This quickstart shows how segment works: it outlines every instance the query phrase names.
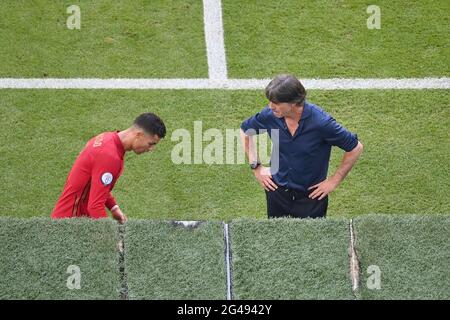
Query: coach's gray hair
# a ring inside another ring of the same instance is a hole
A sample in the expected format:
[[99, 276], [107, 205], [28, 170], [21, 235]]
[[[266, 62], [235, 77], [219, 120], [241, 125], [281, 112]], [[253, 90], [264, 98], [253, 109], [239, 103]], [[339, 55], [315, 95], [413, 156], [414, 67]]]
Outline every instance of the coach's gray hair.
[[306, 95], [306, 91], [301, 83], [295, 76], [286, 74], [282, 74], [275, 77], [267, 86], [265, 90], [265, 93], [268, 100], [275, 103], [284, 103], [282, 102], [291, 103], [301, 104], [304, 102]]

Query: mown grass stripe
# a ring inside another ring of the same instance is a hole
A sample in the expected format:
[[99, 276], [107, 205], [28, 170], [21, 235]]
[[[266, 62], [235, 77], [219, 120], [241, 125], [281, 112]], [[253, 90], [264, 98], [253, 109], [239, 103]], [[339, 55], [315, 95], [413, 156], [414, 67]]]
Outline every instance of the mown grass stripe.
[[[79, 218], [74, 219], [52, 220], [48, 218], [34, 218], [28, 219], [8, 218], [0, 217], [0, 255], [2, 259], [0, 265], [0, 299], [118, 299], [120, 283], [119, 277], [117, 244], [118, 240], [116, 222], [109, 220], [95, 220]], [[80, 279], [78, 288], [76, 278]]]
[[381, 215], [358, 216], [355, 220], [355, 233], [357, 237], [356, 249], [361, 262], [361, 278], [360, 295], [362, 299], [450, 299], [450, 285], [448, 280], [450, 276], [450, 216], [446, 215], [425, 216], [417, 215]]
[[190, 225], [185, 226], [167, 221], [129, 220], [127, 224], [127, 231], [125, 237], [125, 264], [127, 279], [129, 299], [226, 299], [226, 292], [224, 251], [223, 230], [222, 222], [203, 222], [194, 226]]
[[354, 299], [348, 265], [348, 249], [349, 237], [347, 220], [340, 219], [314, 220], [284, 219], [262, 220], [244, 219], [231, 222], [233, 261], [233, 294], [236, 299]]

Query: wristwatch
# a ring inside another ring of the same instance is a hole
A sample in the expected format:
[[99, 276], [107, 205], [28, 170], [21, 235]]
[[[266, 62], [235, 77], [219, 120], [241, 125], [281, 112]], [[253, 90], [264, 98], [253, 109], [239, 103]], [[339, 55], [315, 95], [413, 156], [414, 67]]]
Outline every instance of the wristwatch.
[[253, 170], [257, 169], [261, 164], [261, 162], [257, 161], [252, 162], [250, 164], [250, 168]]

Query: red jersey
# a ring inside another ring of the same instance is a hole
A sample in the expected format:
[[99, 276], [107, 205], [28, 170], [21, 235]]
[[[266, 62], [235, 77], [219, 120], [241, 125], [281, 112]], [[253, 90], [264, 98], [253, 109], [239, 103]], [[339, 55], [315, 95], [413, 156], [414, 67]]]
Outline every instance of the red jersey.
[[102, 133], [88, 141], [86, 145], [77, 158], [68, 176], [62, 193], [53, 210], [51, 215], [52, 219], [84, 216], [88, 216], [96, 219], [108, 216], [105, 210], [105, 206], [110, 210], [117, 204], [110, 192], [123, 171], [123, 167], [125, 151], [117, 132], [106, 132]]

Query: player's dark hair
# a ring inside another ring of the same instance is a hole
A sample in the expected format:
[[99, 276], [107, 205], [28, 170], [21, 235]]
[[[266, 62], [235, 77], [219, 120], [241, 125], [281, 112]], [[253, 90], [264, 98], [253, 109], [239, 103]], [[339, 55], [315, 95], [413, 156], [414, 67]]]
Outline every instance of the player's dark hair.
[[304, 102], [306, 95], [306, 91], [301, 83], [295, 76], [286, 74], [282, 74], [275, 77], [267, 86], [265, 90], [265, 93], [268, 100], [275, 103], [292, 103], [301, 104]]
[[161, 138], [164, 138], [166, 134], [166, 128], [164, 122], [158, 116], [153, 113], [148, 112], [150, 113], [144, 113], [138, 116], [134, 121], [134, 125], [142, 129], [148, 134], [153, 135], [157, 135]]

